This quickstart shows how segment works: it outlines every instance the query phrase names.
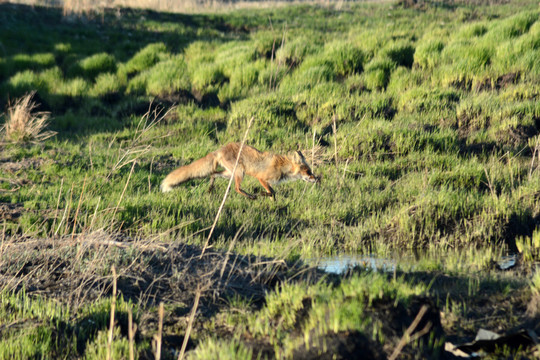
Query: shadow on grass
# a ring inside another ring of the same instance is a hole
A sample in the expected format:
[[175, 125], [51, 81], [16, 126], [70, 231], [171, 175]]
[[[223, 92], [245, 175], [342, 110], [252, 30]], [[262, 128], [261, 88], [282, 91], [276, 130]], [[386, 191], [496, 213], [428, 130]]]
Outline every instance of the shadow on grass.
[[[144, 114], [149, 107], [150, 97], [128, 92], [122, 85], [114, 84], [118, 88], [98, 96], [89, 93], [98, 74], [111, 73], [115, 76], [119, 64], [127, 62], [142, 49], [152, 43], [164, 43], [171, 53], [179, 53], [192, 42], [201, 40], [224, 43], [232, 40], [245, 39], [247, 29], [239, 22], [235, 24], [227, 21], [235, 19], [217, 15], [185, 15], [133, 9], [106, 9], [103, 15], [90, 20], [70, 20], [62, 15], [62, 9], [1, 3], [0, 8], [0, 21], [3, 27], [0, 37], [0, 55], [4, 58], [0, 62], [0, 108], [4, 110], [9, 102], [31, 91], [37, 91], [35, 100], [42, 106], [37, 110], [53, 112], [52, 128], [59, 132], [59, 139], [68, 139], [75, 133], [89, 133], [120, 130], [127, 125], [120, 119], [124, 116]], [[164, 93], [157, 97], [157, 103], [167, 106], [177, 103], [193, 102], [202, 107], [220, 106], [217, 97], [202, 97], [186, 92], [180, 92]], [[104, 69], [98, 68], [86, 74], [75, 70], [82, 60], [96, 55], [104, 55], [93, 60], [113, 59]], [[59, 81], [74, 82], [65, 94], [51, 88]]]

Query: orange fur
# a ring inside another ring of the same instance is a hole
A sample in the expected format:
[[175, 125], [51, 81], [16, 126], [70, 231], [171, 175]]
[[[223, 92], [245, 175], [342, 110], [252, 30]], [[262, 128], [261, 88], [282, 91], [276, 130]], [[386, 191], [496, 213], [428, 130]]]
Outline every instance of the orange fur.
[[[237, 192], [251, 199], [256, 197], [241, 189], [240, 185], [245, 174], [257, 178], [266, 191], [263, 195], [275, 197], [275, 193], [271, 186], [284, 181], [301, 179], [310, 182], [318, 182], [318, 178], [312, 174], [311, 170], [302, 154], [298, 151], [290, 155], [279, 155], [260, 151], [248, 145], [244, 145], [234, 175], [232, 173], [241, 145], [237, 143], [230, 143], [200, 159], [188, 165], [180, 167], [169, 174], [162, 182], [161, 189], [164, 193], [170, 191], [173, 187], [191, 179], [211, 176], [210, 190], [212, 189], [215, 177], [223, 177], [228, 178], [234, 176], [235, 188]], [[220, 166], [225, 170], [218, 170]]]

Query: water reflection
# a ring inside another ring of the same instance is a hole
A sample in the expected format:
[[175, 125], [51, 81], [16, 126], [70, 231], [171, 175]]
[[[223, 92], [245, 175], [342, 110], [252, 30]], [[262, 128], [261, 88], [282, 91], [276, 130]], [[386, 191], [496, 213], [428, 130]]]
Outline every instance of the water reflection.
[[321, 258], [314, 261], [314, 263], [319, 269], [329, 273], [338, 274], [342, 274], [354, 268], [361, 268], [378, 272], [378, 271], [385, 272], [394, 272], [396, 269], [396, 261], [392, 260], [363, 255], [340, 255], [338, 256]]

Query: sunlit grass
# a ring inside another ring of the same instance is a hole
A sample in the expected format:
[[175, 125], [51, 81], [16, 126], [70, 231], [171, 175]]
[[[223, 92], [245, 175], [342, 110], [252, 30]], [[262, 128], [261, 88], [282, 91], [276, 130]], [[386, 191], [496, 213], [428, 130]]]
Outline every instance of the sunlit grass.
[[[288, 357], [311, 340], [315, 329], [321, 334], [356, 331], [382, 342], [380, 330], [365, 312], [373, 301], [386, 300], [405, 305], [414, 296], [436, 296], [454, 325], [467, 314], [465, 296], [473, 297], [486, 290], [526, 289], [525, 283], [492, 276], [493, 261], [512, 251], [518, 251], [525, 267], [538, 260], [539, 166], [540, 18], [536, 2], [471, 7], [467, 4], [452, 4], [451, 9], [426, 3], [423, 9], [407, 8], [393, 4], [353, 3], [338, 7], [299, 5], [277, 9], [242, 10], [221, 14], [186, 15], [135, 10], [104, 11], [101, 20], [81, 19], [70, 22], [54, 9], [0, 11], [5, 30], [0, 36], [0, 101], [7, 110], [2, 120], [6, 143], [0, 151], [0, 203], [11, 212], [1, 215], [4, 236], [67, 237], [104, 229], [135, 237], [157, 237], [168, 244], [177, 241], [203, 246], [228, 182], [217, 178], [214, 192], [208, 193], [208, 179], [193, 180], [164, 195], [159, 190], [159, 184], [172, 169], [190, 163], [229, 142], [240, 140], [250, 119], [255, 119], [246, 139], [259, 150], [284, 154], [301, 148], [309, 164], [318, 157], [311, 169], [323, 179], [319, 185], [294, 182], [276, 185], [276, 202], [261, 196], [252, 202], [231, 191], [210, 242], [213, 250], [300, 262], [345, 253], [393, 258], [424, 250], [426, 257], [399, 265], [395, 275], [360, 272], [333, 287], [326, 283], [286, 283], [268, 293], [260, 310], [235, 299], [240, 314], [230, 314], [223, 325], [236, 326], [271, 343], [277, 354]], [[48, 321], [72, 322], [76, 314], [57, 313], [36, 301], [41, 315], [22, 309], [17, 316], [40, 319], [39, 327], [10, 333], [2, 353], [25, 358], [60, 350]], [[5, 105], [33, 90], [38, 113], [51, 112], [43, 125], [59, 133], [53, 138], [44, 138], [42, 129], [8, 137], [10, 110]], [[199, 335], [194, 358], [259, 356], [239, 338], [221, 339]], [[106, 340], [107, 304], [90, 317], [100, 324], [86, 334], [87, 357], [102, 358]], [[452, 276], [456, 284], [448, 304], [421, 276]], [[116, 357], [125, 357], [126, 335], [114, 332]], [[263, 190], [256, 179], [246, 177], [241, 187], [255, 194]], [[20, 334], [28, 345], [26, 354], [13, 348], [10, 339]], [[144, 117], [155, 109], [168, 116]], [[62, 345], [74, 351], [74, 339]], [[15, 303], [24, 305], [28, 300], [16, 297]]]

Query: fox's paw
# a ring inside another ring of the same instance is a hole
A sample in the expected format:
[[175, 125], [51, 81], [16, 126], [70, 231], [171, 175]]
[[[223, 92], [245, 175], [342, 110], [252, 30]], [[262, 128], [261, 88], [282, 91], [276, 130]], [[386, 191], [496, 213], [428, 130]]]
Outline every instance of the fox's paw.
[[270, 197], [275, 201], [275, 195], [274, 193], [270, 193], [265, 191], [261, 191], [259, 195], [261, 196]]

